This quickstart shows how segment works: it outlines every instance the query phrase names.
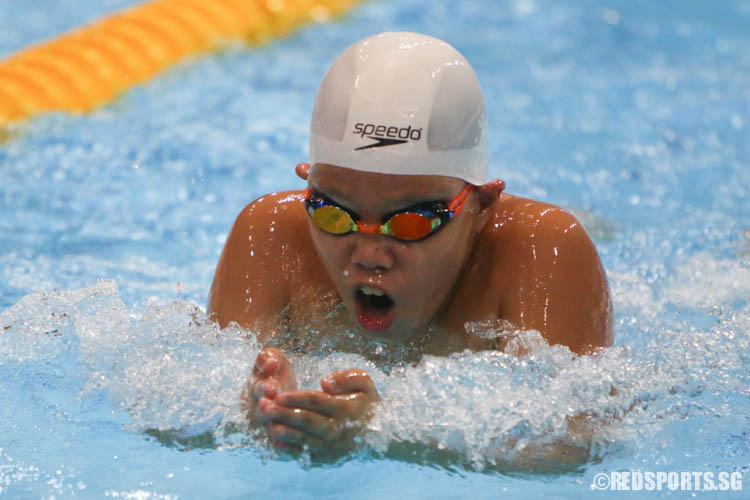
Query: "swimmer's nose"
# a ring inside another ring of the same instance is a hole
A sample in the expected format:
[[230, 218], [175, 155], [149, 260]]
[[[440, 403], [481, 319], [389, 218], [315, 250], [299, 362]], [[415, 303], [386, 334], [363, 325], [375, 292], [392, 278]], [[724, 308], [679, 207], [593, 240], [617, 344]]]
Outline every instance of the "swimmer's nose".
[[385, 239], [380, 235], [353, 235], [357, 240], [353, 251], [351, 255], [351, 262], [358, 267], [369, 270], [387, 270], [392, 268], [394, 261], [393, 253], [387, 247], [387, 243], [381, 240]]

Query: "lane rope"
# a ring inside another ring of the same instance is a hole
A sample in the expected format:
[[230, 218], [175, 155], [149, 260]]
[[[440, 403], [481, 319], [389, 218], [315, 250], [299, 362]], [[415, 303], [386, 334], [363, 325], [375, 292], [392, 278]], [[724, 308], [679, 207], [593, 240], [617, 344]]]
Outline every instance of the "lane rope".
[[0, 62], [0, 127], [48, 111], [86, 112], [105, 104], [131, 87], [147, 80], [185, 57], [216, 49], [233, 40], [243, 39], [254, 46], [288, 34], [304, 22], [315, 21], [322, 22], [345, 12], [360, 0], [152, 0], [106, 17], [45, 42], [25, 49]]

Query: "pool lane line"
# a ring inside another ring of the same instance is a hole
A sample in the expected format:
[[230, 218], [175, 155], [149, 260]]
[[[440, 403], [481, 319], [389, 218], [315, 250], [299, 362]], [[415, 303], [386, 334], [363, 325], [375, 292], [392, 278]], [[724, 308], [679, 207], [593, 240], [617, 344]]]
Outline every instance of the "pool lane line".
[[361, 0], [152, 0], [111, 15], [42, 43], [25, 49], [0, 62], [0, 133], [9, 124], [49, 111], [87, 112], [107, 103], [130, 88], [145, 81], [186, 57], [219, 48], [230, 41], [241, 39], [254, 46], [289, 34], [301, 24], [310, 21], [322, 22], [345, 12]]

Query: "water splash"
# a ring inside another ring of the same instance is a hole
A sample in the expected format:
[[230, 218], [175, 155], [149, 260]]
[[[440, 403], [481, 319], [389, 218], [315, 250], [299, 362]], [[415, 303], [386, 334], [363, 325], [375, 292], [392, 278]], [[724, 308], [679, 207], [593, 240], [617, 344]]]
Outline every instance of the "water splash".
[[[361, 439], [364, 450], [410, 460], [431, 461], [438, 452], [450, 457], [449, 464], [478, 469], [501, 466], [532, 467], [547, 463], [576, 467], [626, 449], [636, 450], [679, 420], [707, 416], [729, 420], [738, 419], [748, 405], [750, 381], [745, 369], [750, 358], [750, 310], [727, 309], [708, 329], [675, 329], [656, 324], [658, 333], [638, 347], [616, 346], [590, 356], [578, 356], [561, 346], [548, 346], [537, 332], [519, 332], [507, 348], [523, 343], [520, 355], [489, 351], [455, 353], [446, 357], [424, 356], [420, 361], [385, 367], [381, 362], [358, 354], [335, 352], [297, 353], [292, 357], [301, 386], [315, 387], [324, 375], [343, 368], [364, 368], [373, 378], [383, 398]], [[253, 333], [237, 328], [218, 329], [195, 304], [182, 300], [126, 308], [113, 281], [102, 280], [90, 288], [30, 294], [0, 314], [0, 364], [59, 361], [65, 374], [80, 380], [81, 395], [102, 393], [129, 417], [123, 426], [129, 431], [148, 434], [169, 445], [218, 448], [257, 443], [247, 431], [240, 396], [260, 347]], [[633, 275], [613, 279], [615, 297], [620, 297], [627, 315], [627, 298], [636, 306], [644, 299], [638, 280]], [[660, 318], [669, 301], [654, 301], [654, 315], [643, 315], [630, 329], [637, 330], [652, 317]], [[57, 401], [62, 412], [76, 412], [74, 403]]]

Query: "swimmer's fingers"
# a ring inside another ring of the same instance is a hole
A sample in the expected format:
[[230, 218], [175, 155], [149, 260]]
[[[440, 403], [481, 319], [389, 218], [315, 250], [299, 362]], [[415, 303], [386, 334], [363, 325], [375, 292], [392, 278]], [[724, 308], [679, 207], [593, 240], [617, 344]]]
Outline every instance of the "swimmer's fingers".
[[263, 348], [258, 355], [253, 370], [253, 376], [262, 378], [276, 376], [281, 365], [281, 360], [286, 358], [281, 351], [275, 348]]
[[335, 459], [355, 448], [354, 442], [350, 439], [345, 439], [339, 436], [332, 440], [324, 440], [283, 424], [275, 423], [269, 427], [269, 435], [272, 445], [279, 451], [286, 452], [294, 455], [298, 455], [304, 451], [309, 451], [314, 459]]
[[336, 417], [357, 420], [367, 416], [373, 405], [380, 400], [377, 390], [371, 378], [365, 371], [358, 369], [349, 370], [336, 372], [325, 377], [321, 381], [321, 386], [325, 392], [333, 397], [340, 405], [340, 409]]
[[340, 395], [354, 393], [360, 393], [366, 396], [366, 398], [374, 402], [380, 399], [375, 385], [370, 377], [364, 370], [358, 369], [350, 369], [352, 370], [339, 371], [324, 377], [321, 381], [321, 387], [327, 394], [336, 395]]
[[374, 401], [369, 395], [361, 392], [342, 394], [333, 396], [319, 391], [298, 391], [286, 392], [279, 395], [277, 402], [286, 407], [303, 409], [321, 414], [342, 423], [346, 420], [359, 420], [368, 413]]
[[340, 417], [346, 408], [346, 401], [335, 397], [320, 391], [312, 390], [297, 390], [285, 392], [279, 396], [277, 401], [279, 404], [289, 408], [299, 408], [315, 412], [331, 418], [336, 418]]
[[242, 394], [241, 398], [245, 406], [247, 420], [252, 426], [256, 426], [268, 424], [270, 420], [266, 418], [262, 408], [264, 404], [268, 404], [275, 398], [278, 393], [278, 382], [274, 379], [250, 380]]
[[293, 453], [300, 453], [305, 447], [311, 451], [317, 452], [326, 448], [324, 441], [316, 437], [289, 426], [279, 423], [273, 423], [269, 429], [269, 436], [273, 445], [278, 449]]
[[252, 407], [257, 404], [260, 399], [264, 397], [269, 399], [273, 399], [279, 394], [279, 382], [275, 379], [257, 379], [249, 382], [247, 390], [247, 397], [245, 398]]
[[380, 400], [376, 387], [367, 373], [358, 369], [335, 372], [321, 380], [321, 386], [325, 392], [306, 390], [285, 392], [279, 396], [278, 401], [283, 406], [307, 409], [339, 420], [346, 419], [359, 419], [368, 412], [372, 404]]
[[279, 441], [288, 445], [296, 445], [301, 446], [306, 434], [299, 430], [280, 423], [274, 423], [269, 426], [268, 434], [274, 444]]
[[310, 410], [299, 408], [291, 408], [263, 399], [259, 408], [259, 418], [266, 422], [273, 422], [274, 425], [280, 423], [312, 436], [325, 440], [336, 439], [340, 434], [339, 427], [335, 419]]
[[254, 407], [252, 407], [248, 413], [248, 418], [253, 425], [269, 425], [273, 420], [273, 407], [276, 406], [271, 399], [265, 398], [260, 398]]
[[[283, 390], [292, 390], [296, 388], [296, 380], [293, 367], [288, 358], [278, 348], [263, 348], [258, 355], [253, 370], [253, 378], [257, 381], [275, 381], [275, 387], [276, 392]], [[258, 394], [256, 386], [250, 392], [250, 396]], [[263, 394], [267, 397], [275, 397], [275, 393], [273, 396]], [[268, 385], [268, 389], [272, 388], [272, 385]]]
[[293, 445], [277, 439], [272, 439], [271, 443], [278, 451], [282, 451], [294, 455], [300, 454], [303, 450], [302, 446]]

